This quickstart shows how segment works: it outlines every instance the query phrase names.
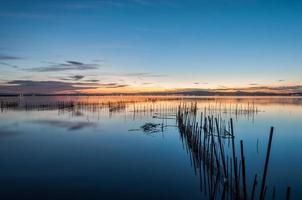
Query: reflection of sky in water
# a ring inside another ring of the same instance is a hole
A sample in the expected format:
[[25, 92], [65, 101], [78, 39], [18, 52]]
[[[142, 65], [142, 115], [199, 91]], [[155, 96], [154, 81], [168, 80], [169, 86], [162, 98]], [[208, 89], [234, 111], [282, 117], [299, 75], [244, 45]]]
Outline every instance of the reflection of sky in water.
[[[128, 195], [131, 199], [156, 198], [163, 198], [185, 199], [200, 198], [204, 196], [199, 190], [199, 179], [195, 176], [188, 157], [182, 146], [174, 119], [164, 119], [152, 117], [174, 112], [180, 100], [175, 101], [164, 101], [130, 104], [123, 109], [111, 113], [106, 107], [98, 110], [81, 108], [70, 111], [47, 110], [43, 111], [5, 110], [0, 114], [0, 192], [1, 196], [11, 195], [17, 197], [27, 194], [34, 197], [44, 198], [46, 194], [51, 198], [55, 196], [79, 198], [124, 198]], [[244, 139], [249, 187], [252, 183], [255, 172], [260, 176], [263, 169], [264, 161], [270, 126], [275, 127], [268, 179], [268, 194], [271, 194], [271, 188], [275, 186], [279, 194], [284, 198], [286, 186], [292, 186], [292, 198], [301, 196], [301, 175], [302, 161], [300, 163], [302, 139], [301, 131], [302, 107], [301, 101], [267, 100], [257, 100], [254, 105], [261, 111], [252, 115], [237, 115], [221, 112], [223, 118], [227, 120], [231, 116], [235, 118], [235, 127], [236, 141], [239, 148], [239, 139]], [[205, 107], [214, 106], [216, 114], [218, 109], [236, 105], [246, 106], [248, 101], [228, 101], [226, 103], [199, 100], [200, 113]], [[164, 123], [172, 126], [165, 127], [164, 131], [146, 135], [141, 130], [127, 131], [134, 129], [139, 129], [145, 122]], [[135, 108], [146, 112], [133, 112]], [[151, 104], [153, 111], [149, 113]], [[257, 154], [257, 140], [259, 152]]]

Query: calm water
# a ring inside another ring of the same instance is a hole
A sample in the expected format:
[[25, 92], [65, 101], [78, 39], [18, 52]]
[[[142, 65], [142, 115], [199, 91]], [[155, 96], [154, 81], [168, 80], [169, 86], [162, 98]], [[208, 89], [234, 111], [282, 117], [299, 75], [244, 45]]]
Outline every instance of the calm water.
[[[179, 104], [197, 102], [198, 112], [216, 116], [223, 122], [227, 122], [230, 118], [234, 118], [235, 142], [238, 147], [240, 139], [244, 141], [246, 162], [247, 180], [248, 188], [252, 187], [254, 174], [262, 175], [270, 127], [275, 128], [268, 171], [267, 184], [267, 197], [271, 196], [273, 187], [276, 188], [277, 199], [284, 199], [287, 186], [292, 187], [291, 194], [292, 199], [300, 199], [302, 195], [302, 150], [302, 98], [222, 98], [206, 97], [202, 98], [156, 97], [33, 97], [11, 98], [3, 97], [0, 101], [5, 102], [16, 102], [17, 106], [5, 107], [3, 103], [0, 115], [0, 199], [208, 199], [209, 195], [205, 191], [205, 184], [194, 170], [191, 157], [184, 147], [180, 136], [175, 117]], [[56, 108], [57, 101], [77, 102], [77, 105], [69, 108]], [[145, 131], [140, 127], [146, 123], [163, 124], [153, 131]]]

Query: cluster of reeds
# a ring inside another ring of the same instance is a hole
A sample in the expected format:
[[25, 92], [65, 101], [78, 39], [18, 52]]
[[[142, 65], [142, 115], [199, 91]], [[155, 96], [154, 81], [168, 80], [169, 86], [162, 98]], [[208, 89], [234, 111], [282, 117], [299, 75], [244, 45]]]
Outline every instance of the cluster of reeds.
[[6, 109], [14, 109], [18, 107], [19, 105], [19, 103], [14, 101], [2, 101], [1, 100], [0, 105], [1, 110]]
[[72, 108], [75, 106], [74, 102], [70, 101], [69, 102], [61, 101], [54, 102], [50, 103], [40, 103], [26, 102], [8, 101], [1, 101], [0, 106], [2, 110], [6, 109], [10, 109], [29, 110], [46, 110], [59, 109], [63, 109]]
[[[205, 116], [202, 112], [199, 120], [197, 117], [197, 107], [194, 103], [189, 106], [183, 104], [178, 107], [177, 117], [176, 118], [182, 142], [190, 157], [191, 163], [194, 168], [196, 174], [199, 174], [200, 180], [200, 189], [207, 195], [209, 199], [253, 199], [258, 198], [262, 200], [267, 196], [267, 187], [266, 180], [270, 155], [274, 127], [271, 127], [264, 166], [261, 179], [260, 186], [258, 185], [259, 177], [256, 173], [250, 188], [248, 188], [246, 172], [246, 162], [244, 152], [244, 142], [240, 140], [240, 155], [236, 155], [236, 149], [235, 137], [232, 118], [230, 119], [229, 126], [225, 126], [221, 121], [211, 116]], [[225, 146], [225, 140], [231, 141], [231, 149], [228, 154]], [[289, 199], [290, 195], [290, 188], [288, 188], [286, 194], [286, 199]], [[276, 196], [276, 192], [273, 188], [273, 200]]]
[[258, 107], [256, 107], [253, 101], [252, 103], [248, 102], [245, 104], [241, 104], [235, 103], [237, 104], [231, 103], [230, 104], [219, 102], [215, 104], [212, 104], [210, 103], [204, 107], [204, 113], [206, 113], [209, 115], [218, 115], [222, 116], [222, 115], [226, 116], [227, 115], [232, 116], [237, 119], [240, 116], [247, 117], [245, 118], [250, 119], [254, 120], [255, 115], [259, 113], [260, 111]]
[[[162, 104], [159, 105], [155, 103], [161, 99], [155, 98], [142, 98], [144, 99], [138, 98], [137, 100], [133, 99], [112, 99], [102, 98], [90, 100], [89, 98], [85, 99], [73, 99], [65, 100], [67, 99], [60, 100], [48, 99], [36, 97], [35, 99], [16, 98], [10, 99], [1, 100], [0, 104], [0, 108], [10, 110], [8, 109], [29, 110], [43, 110], [66, 109], [72, 108], [81, 109], [85, 109], [91, 111], [96, 111], [100, 109], [105, 109], [103, 108], [109, 109], [109, 112], [117, 112], [124, 111], [128, 107], [133, 106], [131, 112], [139, 113], [140, 112], [152, 112], [162, 108]], [[167, 110], [168, 106], [163, 106]]]

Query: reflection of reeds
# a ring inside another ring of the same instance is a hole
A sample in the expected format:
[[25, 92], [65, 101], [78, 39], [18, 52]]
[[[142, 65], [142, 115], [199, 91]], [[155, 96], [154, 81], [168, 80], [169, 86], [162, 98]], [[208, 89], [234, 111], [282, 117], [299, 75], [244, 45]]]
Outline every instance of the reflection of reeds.
[[[246, 116], [253, 119], [255, 113], [259, 110], [252, 103], [244, 105], [235, 102], [236, 105], [227, 103], [230, 101], [223, 102], [220, 100], [209, 98], [200, 99], [194, 98], [166, 97], [90, 97], [59, 97], [23, 97], [19, 98], [15, 97], [1, 99], [1, 111], [8, 110], [36, 110], [40, 111], [47, 110], [59, 110], [60, 113], [67, 111], [71, 111], [73, 113], [86, 111], [99, 113], [101, 111], [108, 112], [111, 117], [114, 114], [124, 112], [133, 113], [133, 119], [144, 116], [151, 116], [160, 119], [167, 119], [166, 113], [176, 113], [179, 104], [188, 105], [196, 110], [202, 107], [204, 108], [204, 114], [217, 116], [219, 124], [226, 122], [221, 122], [222, 117], [224, 119], [227, 113], [231, 117]], [[78, 116], [77, 114], [72, 116]]]
[[0, 106], [0, 107], [2, 110], [5, 109], [14, 109], [18, 107], [19, 105], [19, 103], [17, 102], [3, 101], [1, 101]]
[[[74, 116], [83, 116], [84, 111], [95, 112], [102, 111], [111, 115], [123, 112], [133, 114], [133, 119], [146, 115], [160, 121], [155, 124], [148, 123], [136, 130], [142, 130], [146, 133], [151, 134], [157, 132], [162, 132], [167, 125], [167, 120], [176, 120], [180, 133], [181, 140], [189, 155], [196, 174], [200, 175], [200, 189], [211, 199], [217, 198], [226, 199], [254, 199], [258, 198], [263, 199], [266, 197], [267, 189], [266, 178], [268, 171], [270, 152], [273, 135], [273, 129], [271, 129], [264, 168], [262, 176], [255, 174], [251, 184], [248, 184], [246, 168], [246, 159], [244, 153], [244, 142], [240, 140], [240, 155], [236, 155], [236, 150], [234, 130], [232, 117], [236, 118], [239, 116], [252, 117], [260, 111], [250, 99], [244, 99], [234, 102], [219, 100], [211, 98], [200, 101], [195, 98], [188, 99], [170, 98], [158, 98], [126, 99], [120, 98], [116, 99], [100, 98], [96, 101], [82, 98], [80, 99], [48, 101], [45, 98], [44, 101], [26, 100], [19, 101], [15, 99], [7, 101], [2, 100], [0, 104], [1, 110], [8, 109], [31, 110], [53, 110], [57, 109], [61, 112], [72, 112]], [[291, 188], [286, 189], [286, 198], [290, 199]], [[204, 109], [199, 118], [198, 111], [202, 106]], [[276, 196], [276, 190], [273, 188], [272, 198]], [[229, 142], [232, 146], [226, 147], [225, 142]], [[231, 117], [229, 121], [222, 120], [227, 117]], [[257, 152], [259, 150], [257, 141]]]
[[[201, 113], [201, 119], [197, 121], [197, 107], [194, 103], [189, 106], [183, 104], [178, 107], [177, 118], [177, 122], [182, 142], [190, 157], [191, 163], [193, 165], [195, 173], [199, 174], [201, 190], [204, 190], [210, 200], [218, 198], [225, 199], [255, 199], [257, 194], [257, 174], [256, 174], [251, 188], [249, 193], [247, 186], [246, 169], [246, 162], [244, 152], [244, 144], [242, 140], [240, 142], [240, 156], [236, 157], [236, 151], [235, 138], [233, 125], [233, 121], [231, 118], [229, 129], [226, 129], [224, 125], [220, 123], [218, 119], [211, 116], [206, 116]], [[267, 189], [266, 180], [268, 168], [271, 147], [273, 134], [273, 128], [271, 128], [262, 179], [259, 196], [260, 199], [265, 199]], [[231, 144], [230, 155], [226, 152], [223, 140], [231, 140]], [[288, 199], [290, 196], [290, 187], [286, 195]], [[275, 189], [272, 196], [275, 196]]]
[[231, 117], [232, 116], [237, 119], [240, 116], [247, 117], [245, 118], [250, 119], [254, 120], [255, 115], [259, 113], [260, 111], [258, 107], [256, 106], [254, 102], [248, 102], [244, 104], [239, 103], [237, 102], [229, 103], [229, 104], [226, 102], [215, 102], [215, 104], [210, 103], [204, 107], [204, 113], [207, 113], [208, 115], [221, 116], [223, 116], [222, 115]]

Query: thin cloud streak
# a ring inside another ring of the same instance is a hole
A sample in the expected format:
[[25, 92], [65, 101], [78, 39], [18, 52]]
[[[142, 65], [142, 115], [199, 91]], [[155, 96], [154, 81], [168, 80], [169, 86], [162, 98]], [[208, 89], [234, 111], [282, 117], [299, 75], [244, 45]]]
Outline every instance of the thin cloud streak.
[[80, 80], [84, 78], [86, 76], [80, 75], [73, 75], [75, 76], [71, 76], [70, 78], [77, 81], [78, 80]]
[[17, 69], [18, 68], [20, 68], [16, 65], [14, 65], [4, 62], [0, 62], [0, 65], [6, 66]]
[[0, 54], [0, 60], [19, 60], [24, 58], [21, 57], [8, 55], [2, 54]]
[[60, 80], [67, 81], [77, 81], [81, 80], [86, 76], [80, 75], [74, 75], [70, 76], [66, 78], [60, 78]]
[[302, 91], [302, 85], [286, 85], [282, 86], [253, 86], [249, 87], [233, 88], [220, 88], [214, 90], [216, 91], [235, 91], [252, 92], [266, 92], [283, 93], [301, 93]]
[[95, 79], [90, 79], [86, 80], [81, 80], [88, 83], [96, 83], [100, 81], [101, 80]]
[[99, 69], [99, 68], [101, 65], [93, 63], [86, 63], [75, 61], [66, 61], [63, 63], [54, 63], [50, 62], [51, 64], [51, 65], [44, 67], [40, 67], [27, 69], [28, 71], [39, 72], [51, 72], [66, 71], [77, 70], [81, 71], [86, 70], [94, 70]]
[[126, 73], [122, 73], [106, 72], [101, 72], [100, 75], [106, 77], [104, 76], [111, 77], [132, 77], [141, 78], [139, 79], [144, 78], [153, 78], [166, 77], [169, 75], [163, 74], [156, 74], [149, 72], [142, 72]]
[[122, 88], [130, 86], [128, 84], [124, 84], [110, 83], [107, 83], [103, 84], [98, 84], [99, 86], [107, 88]]
[[201, 82], [196, 82], [193, 84], [197, 85], [201, 84], [205, 85], [209, 84], [207, 82], [199, 83]]
[[0, 85], [0, 90], [1, 92], [14, 93], [54, 93], [61, 92], [76, 91], [84, 89], [92, 89], [97, 87], [89, 85], [85, 85], [78, 83], [72, 83], [56, 81], [41, 81], [21, 80], [12, 80], [14, 81], [9, 81], [4, 84]]
[[5, 18], [10, 18], [27, 19], [39, 19], [52, 18], [57, 16], [55, 15], [46, 14], [40, 13], [34, 13], [18, 12], [2, 12], [4, 13], [0, 13], [0, 17]]
[[22, 80], [15, 80], [11, 81], [8, 81], [2, 84], [0, 84], [0, 92], [3, 93], [43, 93], [43, 94], [47, 93], [51, 94], [58, 93], [67, 93], [82, 92], [87, 89], [91, 89], [114, 88], [124, 88], [130, 86], [127, 84], [122, 84], [111, 82], [113, 83], [105, 83], [83, 82], [74, 82], [52, 81], [42, 81]]
[[132, 77], [163, 77], [167, 75], [162, 74], [156, 74], [145, 72], [140, 72], [138, 73], [125, 73], [121, 75]]

